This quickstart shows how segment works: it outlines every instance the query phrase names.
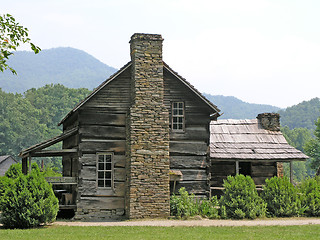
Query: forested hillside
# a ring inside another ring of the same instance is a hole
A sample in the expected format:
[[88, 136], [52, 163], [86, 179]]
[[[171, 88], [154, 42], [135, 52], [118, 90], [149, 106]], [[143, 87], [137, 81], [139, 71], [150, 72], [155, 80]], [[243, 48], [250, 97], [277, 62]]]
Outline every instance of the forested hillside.
[[281, 125], [283, 126], [287, 126], [291, 129], [296, 128], [305, 128], [313, 130], [315, 129], [315, 122], [320, 116], [320, 100], [319, 98], [315, 98], [308, 101], [304, 101], [298, 104], [279, 111], [281, 118]]
[[54, 49], [42, 50], [38, 55], [28, 51], [17, 51], [8, 61], [9, 65], [17, 71], [17, 75], [13, 75], [10, 71], [6, 71], [0, 74], [0, 88], [7, 92], [14, 92], [22, 93], [31, 88], [36, 88], [41, 87], [47, 84], [55, 84], [59, 83], [70, 88], [85, 88], [92, 89], [96, 87], [116, 71], [116, 69], [108, 66], [85, 52], [74, 48], [52, 48]]
[[0, 155], [10, 155], [17, 156], [20, 151], [25, 148], [50, 138], [61, 133], [61, 129], [57, 125], [62, 118], [79, 102], [86, 96], [88, 95], [90, 91], [84, 88], [74, 89], [70, 89], [58, 84], [59, 85], [47, 85], [38, 89], [31, 89], [26, 91], [24, 95], [20, 94], [7, 93], [0, 90]]
[[232, 96], [213, 95], [204, 93], [204, 96], [217, 106], [221, 111], [224, 114], [219, 118], [222, 119], [254, 119], [259, 113], [268, 112], [277, 112], [281, 109], [279, 108], [274, 106], [262, 104], [253, 104], [244, 102], [239, 99]]

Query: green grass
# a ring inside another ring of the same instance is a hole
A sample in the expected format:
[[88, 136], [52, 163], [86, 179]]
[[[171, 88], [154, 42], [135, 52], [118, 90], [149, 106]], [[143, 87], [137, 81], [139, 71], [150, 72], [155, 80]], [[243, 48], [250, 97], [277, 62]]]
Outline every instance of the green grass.
[[136, 239], [150, 239], [154, 240], [159, 239], [203, 239], [232, 239], [236, 240], [241, 239], [288, 239], [292, 240], [297, 239], [301, 240], [302, 239], [320, 239], [320, 225], [306, 225], [302, 226], [267, 226], [245, 227], [82, 227], [52, 226], [35, 229], [21, 230], [12, 230], [0, 229], [0, 240], [17, 240], [21, 239], [26, 240], [30, 239], [35, 240], [39, 239], [44, 240], [58, 239], [61, 240], [65, 239], [67, 240], [88, 239], [92, 240], [113, 239], [121, 240]]

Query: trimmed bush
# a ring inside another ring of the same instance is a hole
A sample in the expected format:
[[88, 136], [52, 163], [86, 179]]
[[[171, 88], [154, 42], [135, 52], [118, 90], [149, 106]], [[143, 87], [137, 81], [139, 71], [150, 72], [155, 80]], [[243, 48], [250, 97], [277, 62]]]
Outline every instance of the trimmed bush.
[[255, 219], [256, 217], [265, 215], [266, 208], [265, 204], [259, 196], [256, 189], [254, 182], [250, 176], [245, 176], [240, 174], [235, 176], [228, 176], [223, 185], [225, 189], [223, 190], [224, 194], [220, 200], [220, 205], [221, 217], [224, 218], [242, 219], [244, 218]]
[[308, 216], [320, 216], [320, 180], [319, 176], [314, 178], [308, 178], [303, 181], [302, 182], [299, 186], [300, 193], [302, 194], [302, 201], [301, 205], [305, 208], [305, 212], [304, 213]]
[[28, 175], [18, 174], [17, 178], [13, 180], [12, 185], [6, 189], [0, 202], [0, 209], [2, 212], [1, 222], [5, 228], [29, 228], [38, 226], [45, 223], [53, 222], [55, 219], [59, 208], [58, 201], [53, 192], [52, 188], [45, 180], [36, 164], [32, 166], [32, 172]]
[[287, 177], [280, 178], [274, 177], [270, 179], [266, 179], [266, 184], [263, 188], [263, 191], [261, 195], [263, 199], [267, 204], [267, 212], [268, 216], [281, 217], [287, 217], [296, 216], [302, 213], [304, 209], [301, 209], [301, 204], [298, 193], [297, 189], [290, 182]]

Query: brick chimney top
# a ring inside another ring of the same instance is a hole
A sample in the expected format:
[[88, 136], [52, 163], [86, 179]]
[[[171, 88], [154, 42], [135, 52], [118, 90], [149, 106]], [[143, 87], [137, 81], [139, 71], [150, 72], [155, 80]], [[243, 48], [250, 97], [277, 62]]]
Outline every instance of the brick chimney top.
[[262, 127], [267, 130], [276, 131], [280, 131], [280, 114], [276, 113], [260, 113], [262, 114], [258, 114], [257, 118]]

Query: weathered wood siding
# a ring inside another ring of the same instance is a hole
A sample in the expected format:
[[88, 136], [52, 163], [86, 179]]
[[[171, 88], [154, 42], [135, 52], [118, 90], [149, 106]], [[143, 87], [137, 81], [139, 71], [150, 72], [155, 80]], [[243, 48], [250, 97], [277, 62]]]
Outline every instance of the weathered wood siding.
[[265, 180], [272, 177], [277, 176], [277, 166], [276, 162], [263, 162], [255, 161], [257, 162], [252, 162], [251, 167], [251, 176], [254, 181], [256, 185], [261, 185], [265, 184]]
[[[223, 183], [223, 179], [224, 181], [229, 175], [234, 176], [236, 173], [236, 166], [234, 161], [222, 161], [214, 160], [213, 158], [211, 165], [211, 176], [210, 185], [214, 187], [222, 187]], [[258, 161], [252, 161], [251, 164], [251, 173], [250, 175], [254, 181], [256, 185], [261, 185], [265, 184], [265, 179], [270, 178], [274, 176], [277, 176], [277, 166], [276, 162], [268, 162], [262, 161], [256, 160]]]
[[[130, 103], [130, 69], [129, 68], [117, 77], [117, 79], [111, 82], [97, 93], [79, 109], [79, 151], [80, 155], [79, 160], [78, 209], [78, 215], [83, 214], [91, 214], [96, 217], [111, 215], [123, 215], [124, 211], [125, 171], [125, 152], [126, 130], [126, 116]], [[102, 189], [97, 187], [96, 176], [97, 169], [96, 168], [96, 154], [102, 152], [110, 152], [114, 154], [114, 189]]]
[[[184, 102], [185, 110], [185, 132], [174, 132], [170, 131], [170, 169], [175, 170], [179, 170], [183, 173], [182, 180], [176, 183], [175, 193], [179, 190], [179, 188], [184, 187], [191, 193], [198, 195], [207, 195], [209, 191], [208, 179], [208, 173], [209, 161], [207, 156], [209, 143], [209, 130], [210, 114], [212, 114], [212, 110], [193, 92], [178, 79], [165, 69], [164, 70], [164, 84], [165, 88], [164, 97], [164, 102], [169, 111], [170, 123], [171, 125], [171, 106], [172, 102]], [[173, 184], [171, 181], [171, 194], [173, 189]]]

